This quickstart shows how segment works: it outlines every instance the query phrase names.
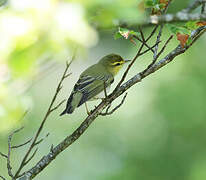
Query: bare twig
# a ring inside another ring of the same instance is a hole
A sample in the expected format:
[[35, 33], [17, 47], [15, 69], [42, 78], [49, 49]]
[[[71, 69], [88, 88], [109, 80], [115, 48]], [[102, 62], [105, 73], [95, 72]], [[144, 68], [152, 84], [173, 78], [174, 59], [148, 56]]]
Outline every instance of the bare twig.
[[0, 174], [0, 178], [3, 180], [7, 180], [2, 176]]
[[73, 73], [69, 73], [65, 75], [64, 78], [70, 77], [69, 76]]
[[133, 37], [142, 43], [149, 49], [153, 52], [155, 51], [147, 44], [137, 36], [133, 35]]
[[[53, 108], [54, 103], [57, 97], [57, 96], [62, 88], [62, 84], [65, 78], [66, 78], [71, 74], [67, 74], [67, 72], [71, 64], [75, 58], [76, 53], [74, 53], [74, 54], [71, 61], [69, 63], [67, 60], [66, 65], [66, 67], [64, 72], [56, 89], [56, 91], [52, 99], [48, 109], [41, 123], [39, 128], [36, 133], [32, 142], [28, 150], [22, 160], [19, 167], [16, 172], [14, 178], [15, 176], [15, 178], [19, 176], [19, 174], [24, 166], [28, 163], [28, 157], [30, 154], [32, 150], [35, 146], [41, 142], [43, 141], [41, 140], [37, 142], [39, 136], [41, 132], [46, 121], [51, 113], [60, 106], [63, 102], [59, 103], [56, 107]], [[35, 154], [36, 153], [32, 154], [35, 155]]]
[[25, 161], [24, 165], [28, 164], [33, 158], [35, 155], [38, 149], [37, 147], [31, 156], [27, 161]]
[[23, 146], [26, 145], [31, 142], [32, 138], [30, 139], [24, 143], [23, 143], [19, 145], [11, 146], [12, 149], [18, 148]]
[[67, 99], [65, 99], [60, 102], [60, 103], [50, 110], [50, 112], [52, 112], [59, 108], [66, 100]]
[[149, 69], [154, 65], [156, 61], [159, 57], [164, 51], [166, 47], [170, 41], [173, 37], [173, 35], [171, 35], [165, 43], [164, 45], [160, 51], [155, 57], [155, 59], [153, 59], [153, 60], [147, 67], [143, 72], [144, 75], [144, 71], [145, 72]]
[[141, 29], [141, 27], [139, 27], [139, 30], [141, 35], [142, 41], [138, 36], [134, 35], [132, 36], [143, 44], [149, 49], [153, 52], [155, 51], [148, 45], [147, 45], [146, 41], [147, 42], [144, 37], [144, 35]]
[[13, 172], [12, 174], [12, 169], [10, 161], [11, 149], [12, 149], [11, 146], [12, 148], [11, 144], [12, 138], [15, 133], [17, 133], [23, 129], [25, 127], [22, 127], [16, 130], [12, 133], [9, 135], [8, 140], [8, 150], [7, 161], [7, 165], [8, 175], [13, 179], [14, 179]]
[[0, 151], [0, 155], [5, 158], [7, 158], [9, 157], [5, 154], [1, 152]]
[[127, 95], [127, 94], [126, 92], [123, 98], [120, 103], [121, 104], [119, 104], [114, 108], [110, 111], [109, 110], [110, 106], [111, 108], [111, 104], [109, 104], [105, 112], [103, 113], [98, 114], [104, 116], [110, 115], [115, 112], [115, 111], [121, 107], [125, 100]]
[[152, 49], [158, 44], [162, 42], [160, 41], [158, 42], [149, 48], [144, 51], [140, 53], [139, 52], [139, 56], [143, 56], [141, 55], [145, 54]]
[[156, 25], [153, 30], [150, 34], [146, 40], [146, 42], [151, 39], [151, 38], [155, 33], [158, 27], [158, 25]]
[[46, 136], [37, 141], [35, 141], [37, 142], [33, 145], [36, 146], [45, 140], [49, 135], [49, 133], [47, 133]]

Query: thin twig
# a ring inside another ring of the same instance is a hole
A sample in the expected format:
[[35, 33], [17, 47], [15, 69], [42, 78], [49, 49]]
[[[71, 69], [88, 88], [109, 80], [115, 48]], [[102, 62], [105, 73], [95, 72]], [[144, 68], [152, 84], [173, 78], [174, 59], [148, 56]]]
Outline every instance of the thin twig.
[[0, 174], [0, 178], [3, 180], [7, 180], [2, 176]]
[[50, 133], [47, 133], [46, 136], [37, 141], [35, 141], [37, 142], [33, 145], [36, 146], [42, 142], [48, 137]]
[[146, 50], [140, 53], [139, 54], [140, 57], [141, 55], [145, 54], [152, 49], [158, 44], [162, 41], [160, 41], [158, 42], [152, 46], [151, 45], [150, 49], [146, 49]]
[[173, 35], [171, 35], [165, 43], [164, 45], [160, 51], [155, 57], [157, 59], [153, 59], [153, 60], [142, 73], [143, 74], [154, 65], [156, 61], [159, 57], [164, 51], [166, 47], [170, 41], [173, 37]]
[[7, 161], [7, 165], [8, 175], [13, 179], [14, 179], [13, 172], [12, 174], [12, 169], [10, 161], [11, 149], [12, 146], [11, 145], [12, 138], [15, 133], [17, 133], [23, 129], [25, 127], [22, 127], [18, 129], [11, 133], [8, 138], [8, 150]]
[[[48, 109], [40, 125], [29, 148], [22, 160], [19, 167], [16, 172], [14, 177], [17, 178], [22, 169], [25, 165], [25, 162], [29, 161], [27, 159], [33, 148], [36, 146], [37, 140], [41, 132], [46, 121], [53, 110], [53, 108], [52, 110], [55, 101], [57, 97], [57, 96], [62, 88], [62, 84], [65, 78], [69, 77], [68, 76], [67, 72], [71, 64], [75, 58], [76, 53], [76, 49], [75, 51], [71, 61], [69, 62], [68, 60], [66, 63], [66, 67], [64, 72], [56, 89], [56, 91], [52, 99]], [[62, 104], [60, 102], [59, 106], [57, 104], [56, 108], [57, 108]]]
[[1, 152], [0, 151], [0, 155], [5, 158], [7, 159], [9, 157], [7, 155]]
[[69, 73], [65, 75], [64, 78], [70, 77], [69, 76], [73, 73]]
[[127, 94], [126, 92], [123, 98], [120, 103], [121, 104], [119, 104], [114, 108], [110, 111], [109, 110], [110, 106], [111, 108], [111, 104], [109, 104], [109, 105], [105, 112], [103, 113], [98, 114], [104, 116], [110, 115], [115, 112], [115, 111], [121, 107], [125, 100], [127, 95]]
[[142, 43], [149, 49], [153, 52], [155, 51], [146, 43], [144, 42], [146, 42], [144, 38], [144, 40], [141, 40], [138, 36], [134, 35], [133, 36], [133, 37]]
[[26, 145], [31, 142], [32, 138], [30, 139], [24, 143], [23, 143], [19, 145], [11, 146], [12, 149], [18, 148], [23, 146]]
[[158, 25], [155, 25], [154, 29], [153, 30], [150, 34], [146, 40], [146, 42], [151, 39], [151, 38], [155, 33], [158, 27]]
[[172, 34], [165, 43], [161, 50], [160, 51], [156, 56], [157, 60], [162, 53], [163, 53], [166, 47], [169, 43], [170, 41], [174, 36]]
[[50, 110], [50, 112], [52, 112], [59, 108], [66, 100], [67, 99], [65, 99], [60, 102], [60, 103]]
[[33, 158], [35, 155], [38, 149], [37, 147], [31, 156], [28, 160], [24, 162], [24, 165], [28, 164]]

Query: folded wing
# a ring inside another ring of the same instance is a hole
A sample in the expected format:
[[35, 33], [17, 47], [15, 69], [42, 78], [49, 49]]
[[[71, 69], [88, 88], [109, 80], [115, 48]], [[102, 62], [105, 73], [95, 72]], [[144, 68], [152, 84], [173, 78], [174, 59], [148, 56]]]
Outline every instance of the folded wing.
[[62, 115], [66, 113], [72, 113], [76, 107], [78, 107], [84, 103], [97, 95], [101, 92], [107, 87], [112, 84], [114, 80], [112, 75], [97, 75], [97, 76], [81, 75], [79, 79], [75, 85], [73, 90], [67, 102], [67, 105], [65, 110], [59, 115]]

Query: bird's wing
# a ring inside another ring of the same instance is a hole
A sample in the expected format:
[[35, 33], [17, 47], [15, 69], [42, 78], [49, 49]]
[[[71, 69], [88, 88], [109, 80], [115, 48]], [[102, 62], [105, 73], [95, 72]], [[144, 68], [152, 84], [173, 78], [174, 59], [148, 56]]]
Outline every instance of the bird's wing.
[[81, 76], [77, 83], [75, 84], [74, 88], [74, 92], [80, 92], [82, 93], [82, 97], [78, 105], [79, 106], [85, 102], [89, 100], [93, 97], [95, 96], [104, 90], [104, 88], [108, 87], [114, 80], [112, 75], [100, 75], [95, 77], [87, 75], [83, 75], [85, 76]]

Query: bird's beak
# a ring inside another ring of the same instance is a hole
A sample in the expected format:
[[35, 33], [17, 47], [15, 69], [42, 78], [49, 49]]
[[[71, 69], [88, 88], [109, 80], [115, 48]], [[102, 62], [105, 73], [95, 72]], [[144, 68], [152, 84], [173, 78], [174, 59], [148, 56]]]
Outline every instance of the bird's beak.
[[133, 60], [125, 60], [125, 63], [131, 62]]

